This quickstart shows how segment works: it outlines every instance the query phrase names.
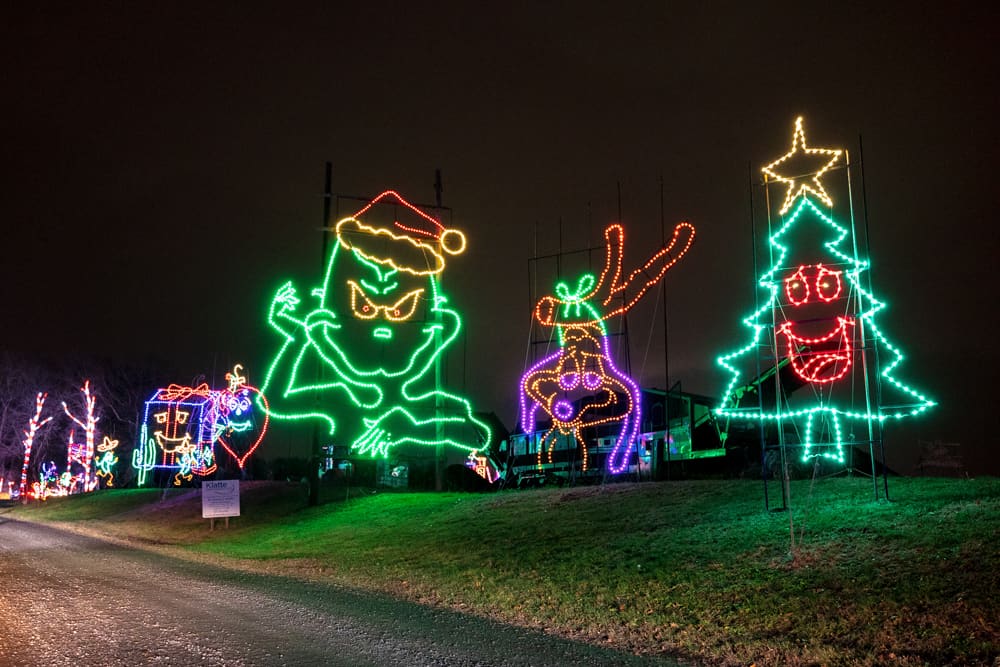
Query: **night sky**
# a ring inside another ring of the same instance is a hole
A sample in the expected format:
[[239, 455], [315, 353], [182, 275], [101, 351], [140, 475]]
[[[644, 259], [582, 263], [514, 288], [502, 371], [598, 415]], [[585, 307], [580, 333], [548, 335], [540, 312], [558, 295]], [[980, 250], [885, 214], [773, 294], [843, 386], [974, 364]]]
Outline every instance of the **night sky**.
[[[795, 118], [803, 114], [811, 145], [855, 149], [863, 137], [874, 291], [889, 305], [879, 323], [907, 356], [897, 374], [938, 400], [938, 409], [888, 430], [889, 463], [908, 473], [920, 439], [960, 443], [970, 469], [997, 473], [997, 334], [996, 131], [996, 12], [976, 3], [734, 3], [736, 10], [688, 3], [504, 3], [503, 9], [395, 7], [366, 2], [215, 6], [211, 3], [26, 3], [3, 18], [3, 252], [0, 275], [6, 309], [0, 345], [19, 352], [162, 360], [183, 384], [201, 373], [217, 381], [237, 361], [258, 381], [278, 343], [264, 322], [271, 296], [290, 278], [302, 291], [320, 283], [323, 162], [333, 163], [333, 192], [368, 197], [390, 188], [417, 203], [434, 202], [434, 168], [443, 169], [445, 203], [469, 238], [469, 251], [450, 262], [444, 284], [453, 305], [466, 314], [467, 337], [450, 358], [452, 377], [480, 410], [494, 410], [509, 427], [529, 342], [529, 257], [559, 250], [572, 249], [599, 242], [602, 227], [618, 219], [618, 184], [629, 268], [643, 261], [660, 242], [660, 178], [667, 225], [689, 219], [699, 230], [693, 251], [666, 277], [670, 380], [691, 391], [717, 395], [729, 379], [714, 358], [746, 340], [740, 321], [753, 304], [754, 279], [748, 197], [749, 174], [788, 150]], [[662, 331], [654, 297], [630, 322], [632, 370], [648, 386], [664, 386]]]

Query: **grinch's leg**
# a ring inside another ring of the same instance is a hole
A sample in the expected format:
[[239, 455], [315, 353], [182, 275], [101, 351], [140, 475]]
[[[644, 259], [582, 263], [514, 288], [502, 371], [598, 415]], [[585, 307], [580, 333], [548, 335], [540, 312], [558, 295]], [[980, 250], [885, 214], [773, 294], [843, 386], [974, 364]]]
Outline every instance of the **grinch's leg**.
[[469, 401], [461, 397], [443, 392], [432, 392], [425, 395], [413, 398], [403, 395], [409, 402], [392, 410], [388, 414], [396, 414], [405, 413], [407, 408], [413, 411], [405, 424], [405, 428], [387, 428], [401, 438], [396, 438], [399, 443], [410, 441], [450, 446], [467, 451], [483, 450], [490, 444], [492, 437], [491, 430], [487, 424], [473, 415]]

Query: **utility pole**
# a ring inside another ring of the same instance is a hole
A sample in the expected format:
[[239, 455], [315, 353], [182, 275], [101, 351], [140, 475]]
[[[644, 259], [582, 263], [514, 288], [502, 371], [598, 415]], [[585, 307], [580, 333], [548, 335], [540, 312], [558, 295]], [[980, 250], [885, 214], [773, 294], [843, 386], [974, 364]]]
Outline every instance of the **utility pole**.
[[[656, 447], [654, 437], [653, 458], [657, 459], [663, 453], [666, 458], [666, 479], [670, 481], [671, 469], [671, 447], [670, 442], [671, 434], [669, 405], [670, 407], [669, 394], [671, 387], [669, 376], [669, 355], [667, 305], [666, 284], [661, 282], [663, 341], [664, 365], [664, 399], [663, 403], [664, 435], [662, 439], [662, 450]], [[666, 247], [665, 226], [664, 181], [662, 173], [659, 182], [661, 246]], [[659, 466], [653, 465], [654, 470]]]
[[[309, 489], [308, 506], [315, 506], [319, 505], [319, 487], [320, 481], [319, 466], [322, 455], [318, 423], [314, 418], [311, 448], [311, 454], [309, 458]], [[325, 165], [325, 176], [323, 196], [323, 209], [320, 275], [324, 275], [327, 251], [330, 213], [332, 198], [332, 163], [328, 161]], [[322, 363], [317, 360], [317, 387], [322, 384]], [[314, 401], [318, 410], [320, 397], [318, 388], [314, 394]]]
[[[435, 415], [436, 431], [435, 460], [434, 464], [435, 470], [435, 491], [443, 491], [443, 437], [441, 396], [442, 378], [442, 363], [440, 352], [436, 357], [434, 362], [435, 382]], [[439, 211], [443, 207], [442, 202], [443, 187], [441, 169], [437, 168], [435, 172], [435, 182], [434, 186], [436, 198], [436, 205]], [[435, 330], [435, 343], [436, 349], [440, 350], [442, 343], [440, 325]], [[433, 310], [435, 323], [441, 324], [440, 313], [436, 308]], [[436, 289], [431, 298], [437, 298]]]

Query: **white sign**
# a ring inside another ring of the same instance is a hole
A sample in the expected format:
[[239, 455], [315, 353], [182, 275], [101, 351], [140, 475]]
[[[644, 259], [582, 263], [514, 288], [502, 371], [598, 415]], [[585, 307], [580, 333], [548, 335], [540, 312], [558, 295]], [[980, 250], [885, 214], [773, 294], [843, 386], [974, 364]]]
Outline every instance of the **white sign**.
[[219, 480], [215, 481], [202, 481], [202, 512], [203, 518], [218, 518], [234, 516], [240, 516], [240, 503], [239, 480]]

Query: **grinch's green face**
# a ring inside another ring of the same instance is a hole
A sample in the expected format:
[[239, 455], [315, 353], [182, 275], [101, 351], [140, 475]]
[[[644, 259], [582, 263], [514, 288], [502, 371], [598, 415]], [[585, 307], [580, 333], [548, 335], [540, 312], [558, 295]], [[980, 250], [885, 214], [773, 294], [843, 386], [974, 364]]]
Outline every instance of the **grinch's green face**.
[[336, 313], [341, 327], [334, 342], [346, 362], [360, 374], [396, 375], [407, 368], [417, 350], [426, 349], [434, 333], [427, 328], [430, 279], [383, 266], [369, 260], [352, 251], [345, 251], [340, 248], [327, 284], [324, 297], [325, 306]]

